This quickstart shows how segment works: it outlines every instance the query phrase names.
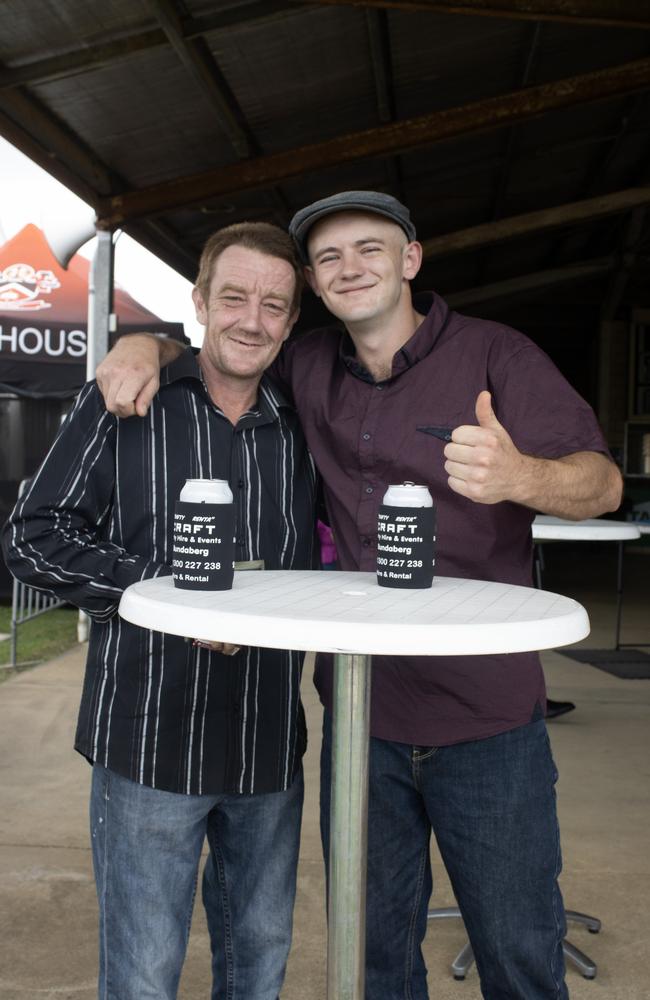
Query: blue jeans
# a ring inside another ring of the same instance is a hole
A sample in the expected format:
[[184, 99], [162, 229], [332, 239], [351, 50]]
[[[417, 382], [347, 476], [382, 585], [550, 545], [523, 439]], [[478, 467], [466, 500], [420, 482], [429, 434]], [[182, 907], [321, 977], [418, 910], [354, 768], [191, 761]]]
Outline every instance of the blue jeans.
[[[557, 881], [561, 860], [554, 786], [557, 776], [543, 719], [491, 738], [444, 747], [418, 747], [371, 738], [370, 751], [366, 974], [366, 1000], [427, 1000], [426, 968], [421, 947], [427, 928], [427, 908], [432, 889], [429, 843], [432, 828], [474, 950], [483, 996], [487, 1000], [567, 1000], [562, 944], [565, 931], [564, 909]], [[329, 854], [331, 715], [326, 711], [321, 768], [321, 827], [326, 860]]]
[[185, 795], [156, 790], [124, 778], [96, 764], [93, 769], [90, 809], [92, 847], [100, 914], [99, 1000], [174, 1000], [186, 951], [201, 853], [206, 835], [210, 850], [203, 881], [203, 897], [211, 940], [213, 976], [212, 1000], [278, 1000], [290, 945], [303, 795], [302, 772], [287, 792], [255, 795]]

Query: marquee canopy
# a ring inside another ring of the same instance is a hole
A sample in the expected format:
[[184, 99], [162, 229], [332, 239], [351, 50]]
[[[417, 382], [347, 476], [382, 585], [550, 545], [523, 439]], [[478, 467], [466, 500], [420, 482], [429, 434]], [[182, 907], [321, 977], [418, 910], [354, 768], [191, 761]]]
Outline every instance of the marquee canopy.
[[[29, 224], [0, 248], [0, 389], [22, 395], [59, 397], [75, 394], [86, 378], [88, 291], [90, 263], [78, 254], [73, 257], [67, 269], [62, 268], [50, 249], [43, 233], [36, 225]], [[118, 325], [117, 334], [142, 330], [165, 333], [183, 339], [182, 324], [167, 323], [138, 303], [124, 290], [115, 285], [114, 306]]]

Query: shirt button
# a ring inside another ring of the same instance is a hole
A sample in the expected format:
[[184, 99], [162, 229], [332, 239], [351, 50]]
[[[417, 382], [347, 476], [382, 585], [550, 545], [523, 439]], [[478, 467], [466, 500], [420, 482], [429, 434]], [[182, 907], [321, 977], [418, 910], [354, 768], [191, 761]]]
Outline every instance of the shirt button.
[[372, 544], [372, 540], [369, 538], [364, 538], [363, 541], [363, 545], [367, 547], [368, 547]]
[[365, 489], [365, 492], [368, 494], [372, 494], [374, 490], [373, 491], [373, 487], [369, 486], [368, 485]]
[[243, 546], [244, 544], [244, 540], [243, 538], [239, 538], [237, 539], [237, 543], [239, 546]]
[[370, 439], [371, 435], [369, 433], [365, 433], [362, 435], [363, 439], [363, 440], [367, 441]]
[[245, 484], [244, 485], [244, 481], [241, 479], [240, 479], [237, 484], [239, 489], [243, 489]]
[[377, 384], [376, 387], [377, 390], [381, 390], [383, 389], [383, 385], [379, 384]]

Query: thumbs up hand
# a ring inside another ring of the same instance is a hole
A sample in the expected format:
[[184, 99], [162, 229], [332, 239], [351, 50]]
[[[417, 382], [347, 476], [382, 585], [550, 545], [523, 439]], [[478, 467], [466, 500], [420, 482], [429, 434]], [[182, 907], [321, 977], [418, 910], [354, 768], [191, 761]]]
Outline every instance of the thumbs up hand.
[[514, 499], [521, 479], [525, 472], [527, 456], [518, 451], [508, 433], [498, 420], [491, 406], [491, 394], [484, 390], [477, 397], [475, 411], [478, 425], [463, 425], [453, 430], [451, 441], [445, 448], [445, 470], [448, 475], [448, 484], [453, 491], [478, 503], [491, 504]]

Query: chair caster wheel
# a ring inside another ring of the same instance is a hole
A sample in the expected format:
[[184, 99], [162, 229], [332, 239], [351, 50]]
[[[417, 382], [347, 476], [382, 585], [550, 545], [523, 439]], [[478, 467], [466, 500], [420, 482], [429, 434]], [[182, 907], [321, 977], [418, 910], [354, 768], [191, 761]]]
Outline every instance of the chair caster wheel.
[[595, 973], [591, 974], [583, 974], [583, 978], [587, 980], [593, 980], [597, 977]]
[[465, 976], [465, 975], [454, 974], [453, 978], [454, 978], [455, 981], [464, 981], [466, 977]]
[[595, 935], [599, 933], [600, 929], [601, 928], [593, 929], [595, 928], [588, 927], [588, 932]]

